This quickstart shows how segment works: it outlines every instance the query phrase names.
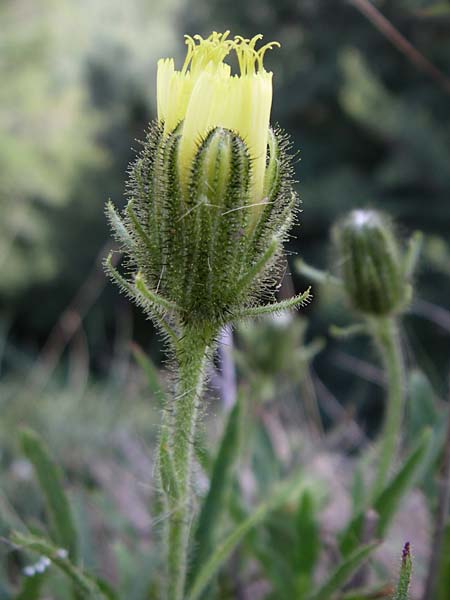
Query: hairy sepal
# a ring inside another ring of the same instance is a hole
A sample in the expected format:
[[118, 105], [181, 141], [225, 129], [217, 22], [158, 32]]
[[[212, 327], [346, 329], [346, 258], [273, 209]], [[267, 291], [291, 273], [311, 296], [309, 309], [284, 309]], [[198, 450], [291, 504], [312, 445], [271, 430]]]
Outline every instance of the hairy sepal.
[[[128, 204], [121, 219], [111, 204], [107, 212], [124, 254], [123, 266], [130, 277], [115, 281], [161, 325], [161, 307], [150, 306], [148, 298], [161, 298], [163, 305], [177, 307], [169, 316], [179, 324], [179, 330], [196, 323], [203, 327], [207, 322], [215, 330], [239, 317], [245, 310], [263, 305], [273, 294], [273, 286], [278, 282], [283, 264], [281, 260], [283, 245], [298, 210], [298, 199], [293, 189], [292, 165], [287, 138], [278, 131], [270, 131], [263, 190], [266, 196], [259, 202], [251, 201], [252, 164], [246, 144], [235, 132], [221, 128], [213, 129], [199, 144], [192, 164], [187, 188], [181, 188], [179, 174], [179, 147], [182, 124], [169, 135], [163, 135], [162, 125], [152, 124], [141, 152], [129, 169]], [[135, 279], [137, 272], [141, 290], [136, 290]]]

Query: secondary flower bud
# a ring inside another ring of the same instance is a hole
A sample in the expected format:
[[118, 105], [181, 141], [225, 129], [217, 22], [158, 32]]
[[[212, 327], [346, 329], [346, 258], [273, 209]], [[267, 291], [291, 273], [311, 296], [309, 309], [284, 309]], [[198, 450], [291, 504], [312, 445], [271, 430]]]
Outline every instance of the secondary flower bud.
[[380, 212], [373, 210], [354, 210], [335, 226], [334, 234], [345, 290], [354, 308], [365, 314], [379, 316], [393, 314], [403, 309], [409, 298], [410, 288], [404, 273], [401, 254], [390, 220]]

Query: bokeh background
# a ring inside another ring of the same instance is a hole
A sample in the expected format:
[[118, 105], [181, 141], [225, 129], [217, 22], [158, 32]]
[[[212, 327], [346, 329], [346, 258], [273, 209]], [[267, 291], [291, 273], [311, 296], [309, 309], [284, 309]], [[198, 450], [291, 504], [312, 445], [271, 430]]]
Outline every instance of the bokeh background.
[[[107, 488], [112, 476], [107, 463], [94, 464], [95, 451], [132, 454], [129, 438], [144, 440], [140, 457], [145, 473], [145, 451], [157, 422], [146, 384], [132, 354], [135, 342], [160, 366], [161, 345], [151, 325], [107, 282], [100, 265], [111, 243], [104, 215], [104, 202], [110, 197], [118, 207], [123, 205], [125, 172], [149, 121], [155, 117], [155, 79], [157, 58], [167, 56], [184, 57], [183, 35], [227, 30], [247, 37], [262, 32], [266, 41], [279, 40], [281, 48], [267, 54], [266, 67], [274, 72], [273, 121], [289, 132], [301, 159], [296, 165], [303, 211], [289, 246], [289, 264], [280, 294], [302, 291], [310, 282], [296, 272], [296, 255], [316, 267], [337, 271], [338, 265], [330, 244], [330, 226], [351, 208], [369, 206], [383, 209], [397, 220], [400, 239], [419, 228], [426, 239], [417, 278], [417, 295], [404, 321], [404, 340], [410, 363], [426, 374], [438, 394], [445, 396], [450, 359], [450, 14], [449, 3], [438, 0], [378, 0], [371, 3], [354, 0], [192, 0], [2, 0], [0, 7], [0, 424], [3, 466], [12, 464], [17, 426], [27, 422], [45, 434], [51, 445], [59, 450], [74, 474], [86, 462]], [[327, 333], [331, 323], [344, 325], [352, 320], [343, 300], [316, 286], [314, 302], [295, 319], [302, 323], [298, 342], [322, 339], [324, 343], [311, 368], [310, 379], [325, 428], [332, 420], [324, 407], [332, 401], [352, 409], [362, 427], [369, 435], [377, 429], [381, 410], [380, 375], [373, 351], [365, 340], [341, 344]], [[133, 514], [138, 526], [149, 526], [137, 507]], [[378, 8], [389, 22], [379, 21], [366, 6]], [[246, 351], [245, 333], [237, 342]], [[295, 364], [288, 367], [295, 383]], [[403, 34], [412, 46], [404, 45]]]

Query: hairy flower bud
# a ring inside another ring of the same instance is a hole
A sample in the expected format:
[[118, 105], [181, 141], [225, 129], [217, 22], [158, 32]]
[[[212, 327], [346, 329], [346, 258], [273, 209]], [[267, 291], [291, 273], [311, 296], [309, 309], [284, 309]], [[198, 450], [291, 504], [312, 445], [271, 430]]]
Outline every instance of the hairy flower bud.
[[[179, 323], [211, 323], [213, 330], [238, 317], [246, 309], [255, 309], [262, 292], [277, 277], [277, 259], [295, 214], [297, 198], [292, 186], [292, 168], [285, 136], [270, 129], [269, 122], [272, 93], [272, 74], [264, 71], [263, 54], [273, 43], [256, 50], [255, 45], [261, 35], [248, 40], [238, 37], [230, 41], [227, 34], [214, 33], [207, 39], [187, 37], [188, 53], [182, 70], [176, 72], [172, 58], [159, 61], [157, 82], [158, 120], [152, 124], [141, 152], [129, 171], [128, 192], [129, 201], [123, 218], [108, 204], [108, 217], [125, 254], [127, 269], [136, 279], [126, 280], [108, 264], [108, 273], [155, 319], [168, 317]], [[222, 61], [231, 50], [236, 51], [241, 75], [232, 75], [230, 67]], [[304, 297], [293, 300], [292, 306], [301, 302]]]
[[401, 253], [390, 220], [380, 212], [373, 210], [354, 210], [335, 226], [334, 234], [345, 290], [354, 308], [367, 315], [382, 316], [397, 313], [405, 307], [410, 295], [410, 288], [404, 271]]

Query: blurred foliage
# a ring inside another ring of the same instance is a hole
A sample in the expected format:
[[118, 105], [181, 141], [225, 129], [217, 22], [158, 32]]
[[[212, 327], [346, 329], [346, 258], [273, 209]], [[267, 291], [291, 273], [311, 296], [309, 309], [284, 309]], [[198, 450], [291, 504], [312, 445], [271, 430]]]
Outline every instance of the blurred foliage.
[[[415, 485], [423, 485], [432, 472], [443, 440], [422, 428], [406, 446], [405, 458], [376, 499], [375, 507], [379, 516], [373, 542], [361, 539], [370, 520], [366, 490], [370, 472], [370, 446], [354, 461], [338, 451], [333, 430], [320, 440], [307, 434], [304, 426], [295, 423], [295, 398], [253, 407], [251, 397], [245, 396], [246, 382], [242, 380], [234, 410], [214, 416], [224, 434], [203, 452], [212, 453], [202, 464], [197, 483], [201, 489], [204, 477], [212, 484], [208, 491], [199, 497], [200, 508], [195, 536], [198, 555], [204, 556], [190, 588], [188, 598], [233, 598], [237, 586], [254, 598], [324, 600], [338, 598], [390, 598], [383, 565], [389, 564], [390, 577], [395, 577], [396, 561], [385, 557], [386, 545], [380, 550], [378, 539], [394, 539], [398, 553], [399, 531], [391, 535], [390, 531], [402, 516], [412, 522], [419, 517], [407, 501]], [[37, 421], [37, 414], [23, 415], [22, 422], [35, 424], [45, 434], [46, 442], [26, 428], [20, 434], [25, 460], [19, 454], [3, 456], [0, 503], [0, 530], [3, 536], [15, 529], [11, 539], [16, 546], [13, 554], [3, 544], [0, 565], [8, 575], [4, 575], [4, 598], [33, 598], [31, 583], [54, 598], [71, 599], [73, 584], [84, 597], [144, 599], [160, 597], [155, 586], [161, 570], [159, 539], [163, 514], [150, 520], [147, 510], [150, 501], [155, 501], [150, 444], [154, 447], [156, 427], [146, 396], [147, 376], [131, 370], [126, 387], [102, 390], [97, 386], [70, 414], [60, 390], [61, 409], [53, 411], [50, 402], [39, 411], [47, 417], [46, 425]], [[411, 380], [410, 394], [426, 394], [424, 375], [415, 372]], [[434, 427], [441, 428], [442, 401], [435, 398]], [[61, 552], [76, 542], [80, 553], [78, 562]], [[351, 484], [351, 473], [357, 471], [364, 474], [363, 489]], [[93, 400], [103, 392], [116, 407], [100, 405]], [[156, 387], [152, 365], [151, 387], [157, 395], [166, 386], [161, 379]], [[429, 540], [409, 530], [415, 548]], [[52, 459], [52, 454], [65, 464], [64, 479]], [[266, 583], [253, 597], [252, 580]], [[50, 558], [41, 577], [39, 569], [44, 557]], [[94, 411], [86, 415], [83, 409], [86, 399]], [[55, 418], [71, 424], [65, 431]], [[420, 564], [417, 560], [416, 581], [420, 581]], [[90, 421], [98, 432], [85, 428]], [[290, 356], [287, 363], [296, 364], [296, 357]], [[442, 569], [442, 586], [448, 573]], [[109, 423], [99, 429], [99, 423], [109, 419]], [[254, 460], [263, 453], [267, 461]], [[248, 356], [255, 348], [248, 345]]]
[[[0, 304], [9, 316], [17, 317], [17, 335], [41, 339], [83, 281], [106, 240], [103, 207], [108, 194], [121, 198], [125, 168], [132, 156], [131, 146], [135, 137], [140, 137], [153, 112], [155, 99], [153, 82], [158, 54], [169, 52], [174, 45], [173, 18], [174, 3], [137, 1], [126, 6], [118, 0], [74, 3], [69, 1], [42, 0], [38, 6], [25, 0], [4, 2], [0, 8], [0, 37], [2, 41], [0, 109], [0, 205], [3, 217], [0, 223]], [[29, 311], [30, 294], [39, 297], [33, 312]]]
[[1, 78], [3, 83], [1, 93], [0, 171], [1, 246], [0, 250], [2, 274], [0, 292], [9, 298], [28, 290], [31, 284], [49, 280], [57, 275], [57, 261], [48, 242], [51, 235], [51, 225], [47, 218], [48, 209], [67, 203], [67, 191], [83, 169], [89, 166], [100, 168], [103, 154], [95, 140], [96, 134], [93, 110], [89, 109], [86, 95], [73, 73], [73, 65], [66, 65], [65, 69], [54, 60], [61, 53], [47, 13], [34, 13], [29, 6], [30, 19], [24, 20], [19, 32], [14, 25], [18, 7], [12, 3], [3, 3], [0, 10], [2, 47]]

